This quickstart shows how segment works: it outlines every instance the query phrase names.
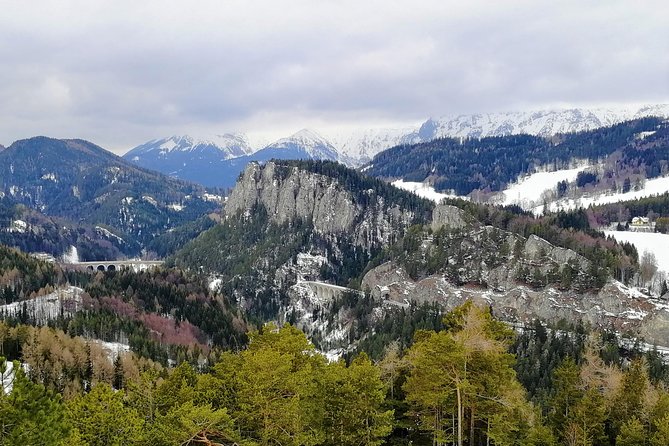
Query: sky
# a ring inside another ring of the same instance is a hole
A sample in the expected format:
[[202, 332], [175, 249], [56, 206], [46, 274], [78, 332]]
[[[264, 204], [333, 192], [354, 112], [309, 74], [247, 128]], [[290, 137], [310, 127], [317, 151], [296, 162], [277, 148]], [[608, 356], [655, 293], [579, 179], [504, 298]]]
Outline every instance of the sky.
[[150, 139], [177, 134], [209, 135], [243, 131], [261, 138], [285, 136], [306, 127], [324, 131], [341, 129], [414, 125], [432, 116], [480, 112], [513, 111], [584, 106], [620, 106], [669, 102], [669, 4], [665, 1], [563, 1], [335, 0], [98, 1], [14, 1], [0, 0], [0, 145], [36, 135], [87, 139], [119, 154]]

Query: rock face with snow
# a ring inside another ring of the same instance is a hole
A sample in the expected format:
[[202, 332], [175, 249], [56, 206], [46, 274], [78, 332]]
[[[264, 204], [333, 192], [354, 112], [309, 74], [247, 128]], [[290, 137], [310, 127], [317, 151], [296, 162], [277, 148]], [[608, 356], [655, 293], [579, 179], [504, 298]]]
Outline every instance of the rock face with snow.
[[535, 235], [530, 235], [525, 244], [523, 253], [526, 258], [539, 261], [543, 258], [547, 257], [551, 259], [556, 263], [564, 265], [570, 262], [575, 262], [583, 269], [587, 268], [589, 263], [586, 259], [576, 253], [572, 250], [555, 246], [543, 239]]
[[647, 342], [665, 346], [669, 345], [669, 306], [666, 302], [648, 297], [615, 281], [611, 281], [598, 291], [578, 293], [572, 290], [561, 290], [549, 288], [539, 290], [518, 284], [502, 289], [495, 290], [456, 286], [439, 273], [414, 281], [403, 267], [390, 262], [367, 272], [362, 286], [369, 287], [376, 298], [401, 303], [409, 299], [419, 302], [438, 302], [449, 310], [469, 300], [483, 306], [490, 306], [497, 317], [508, 322], [527, 323], [537, 318], [550, 321], [567, 320], [572, 321], [581, 320], [600, 328], [613, 330], [619, 333], [645, 338]]

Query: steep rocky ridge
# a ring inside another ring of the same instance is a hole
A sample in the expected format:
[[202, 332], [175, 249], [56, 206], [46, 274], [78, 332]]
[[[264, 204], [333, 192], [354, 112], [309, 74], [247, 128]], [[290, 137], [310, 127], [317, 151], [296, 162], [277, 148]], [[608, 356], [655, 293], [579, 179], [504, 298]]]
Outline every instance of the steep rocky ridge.
[[[412, 224], [426, 224], [430, 221], [433, 204], [410, 193], [395, 188], [380, 180], [370, 178], [336, 163], [324, 161], [270, 161], [263, 165], [252, 163], [248, 165], [227, 201], [223, 221], [187, 245], [174, 257], [173, 262], [181, 267], [210, 273], [219, 279], [224, 292], [236, 300], [255, 317], [266, 319], [276, 318], [289, 299], [287, 293], [289, 288], [303, 278], [326, 281], [338, 285], [349, 286], [384, 248], [396, 242]], [[305, 258], [311, 258], [309, 271], [305, 270]]]
[[[644, 311], [650, 316], [660, 312], [658, 305], [610, 280], [599, 283], [602, 268], [574, 251], [554, 245], [535, 235], [523, 236], [479, 221], [461, 208], [443, 203], [436, 205], [339, 165], [325, 162], [270, 161], [263, 165], [253, 163], [246, 168], [228, 199], [223, 222], [205, 233], [177, 256], [177, 264], [217, 274], [225, 294], [233, 298], [256, 317], [296, 323], [324, 348], [345, 348], [365, 334], [362, 318], [378, 319], [395, 308], [408, 306], [410, 302], [437, 302], [449, 308], [469, 298], [491, 305], [504, 320], [522, 322], [538, 317], [555, 321], [561, 319], [584, 319], [593, 323], [659, 339], [659, 329], [638, 323], [638, 311]], [[305, 280], [371, 290], [368, 297], [354, 290], [348, 298], [344, 292], [339, 298], [319, 294], [318, 287], [306, 285]], [[653, 316], [658, 326], [664, 327], [662, 316]]]
[[[393, 260], [382, 264], [368, 271], [362, 280], [362, 288], [370, 291], [373, 298], [383, 305], [407, 305], [411, 302], [437, 302], [449, 310], [469, 300], [491, 307], [496, 315], [505, 321], [524, 324], [538, 318], [554, 322], [563, 319], [570, 321], [581, 320], [594, 326], [645, 339], [649, 342], [669, 346], [669, 306], [666, 301], [648, 296], [611, 279], [600, 289], [593, 289], [582, 285], [588, 281], [590, 262], [571, 250], [555, 246], [534, 235], [527, 238], [491, 227], [462, 222], [468, 217], [458, 208], [441, 206], [441, 211], [435, 211], [432, 227], [438, 231], [448, 231], [447, 239], [455, 241], [447, 249], [457, 246], [445, 263], [456, 265], [453, 270], [447, 266], [429, 274], [417, 274], [408, 270], [416, 263]], [[552, 274], [568, 275], [576, 286], [566, 287], [563, 282], [546, 286], [531, 283], [535, 274], [539, 277], [546, 277]], [[439, 247], [435, 245], [435, 237], [422, 239], [420, 251], [424, 253], [444, 247], [444, 239], [438, 240]]]
[[364, 206], [353, 192], [331, 177], [306, 171], [297, 167], [268, 162], [263, 166], [253, 162], [246, 168], [228, 199], [225, 211], [228, 216], [240, 213], [249, 214], [250, 210], [259, 204], [265, 207], [272, 221], [278, 224], [282, 224], [298, 218], [311, 221], [315, 232], [325, 235], [344, 234], [352, 239], [354, 244], [368, 248], [391, 243], [417, 217], [412, 211], [400, 208], [397, 204], [389, 203], [373, 189], [366, 190], [361, 193], [373, 198]]
[[562, 290], [552, 287], [536, 289], [520, 283], [512, 284], [502, 289], [487, 289], [474, 286], [458, 286], [451, 283], [444, 274], [436, 274], [417, 280], [412, 279], [404, 268], [391, 261], [368, 272], [363, 279], [363, 286], [372, 290], [372, 296], [383, 302], [404, 304], [409, 300], [420, 302], [438, 302], [449, 310], [469, 300], [492, 308], [495, 315], [505, 321], [526, 324], [537, 318], [555, 322], [561, 320], [574, 321], [581, 320], [595, 327], [612, 330], [620, 333], [643, 338], [648, 342], [663, 346], [669, 345], [669, 306], [666, 301], [652, 298], [612, 280], [599, 290], [580, 292], [573, 290]]

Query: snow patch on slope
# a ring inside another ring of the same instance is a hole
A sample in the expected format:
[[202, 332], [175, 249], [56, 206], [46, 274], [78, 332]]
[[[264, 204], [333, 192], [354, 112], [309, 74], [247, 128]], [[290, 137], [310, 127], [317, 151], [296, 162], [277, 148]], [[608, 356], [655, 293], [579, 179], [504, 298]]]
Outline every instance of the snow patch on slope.
[[70, 264], [76, 264], [80, 262], [80, 260], [77, 248], [75, 246], [71, 246], [69, 250], [62, 256], [63, 263]]
[[[636, 199], [655, 195], [659, 195], [669, 191], [669, 177], [663, 177], [645, 180], [643, 187], [636, 191], [630, 191], [626, 193], [612, 193], [596, 194], [591, 196], [585, 195], [579, 198], [560, 199], [549, 204], [549, 209], [552, 213], [561, 210], [571, 210], [579, 208], [586, 208], [592, 205], [598, 205], [607, 204]], [[543, 204], [532, 209], [535, 214], [539, 214], [543, 213]]]
[[655, 255], [658, 265], [658, 269], [669, 273], [669, 235], [665, 234], [645, 232], [617, 231], [605, 231], [606, 236], [611, 236], [620, 242], [629, 242], [635, 246], [640, 256], [645, 252], [649, 252]]
[[590, 167], [588, 164], [582, 163], [579, 167], [569, 169], [553, 171], [540, 171], [532, 174], [519, 177], [515, 183], [510, 185], [503, 192], [503, 198], [500, 204], [507, 205], [518, 205], [524, 209], [532, 209], [541, 203], [544, 192], [555, 190], [558, 182], [564, 181], [571, 182], [575, 181], [578, 173]]
[[17, 317], [22, 312], [24, 307], [28, 316], [40, 324], [45, 324], [49, 321], [57, 318], [62, 315], [72, 315], [81, 308], [82, 304], [81, 294], [83, 293], [83, 289], [73, 286], [57, 290], [49, 294], [0, 306], [0, 315], [7, 317]]
[[105, 351], [110, 360], [114, 360], [123, 353], [127, 353], [131, 350], [129, 345], [124, 343], [114, 342], [109, 342], [96, 339], [90, 341], [101, 346]]
[[449, 194], [435, 191], [434, 187], [424, 183], [418, 182], [408, 182], [401, 180], [397, 180], [391, 183], [391, 184], [396, 187], [413, 193], [423, 198], [425, 198], [438, 203], [445, 198], [455, 198], [468, 199], [468, 197], [459, 196], [454, 194]]

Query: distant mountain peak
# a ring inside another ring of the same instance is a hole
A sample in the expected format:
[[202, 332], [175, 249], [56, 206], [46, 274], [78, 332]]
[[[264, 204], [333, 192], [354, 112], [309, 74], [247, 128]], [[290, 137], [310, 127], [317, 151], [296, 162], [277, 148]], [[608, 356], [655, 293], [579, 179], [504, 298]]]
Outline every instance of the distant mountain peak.
[[278, 140], [264, 148], [263, 151], [272, 150], [302, 150], [310, 158], [317, 159], [340, 160], [340, 154], [332, 143], [314, 131], [309, 129], [303, 129], [290, 136]]
[[174, 135], [170, 137], [155, 139], [134, 148], [129, 151], [124, 157], [138, 160], [147, 157], [152, 158], [157, 156], [164, 158], [172, 156], [176, 153], [197, 153], [201, 155], [206, 152], [215, 154], [224, 159], [229, 159], [247, 155], [253, 152], [246, 135], [233, 133], [216, 134], [209, 138], [195, 137], [188, 135]]
[[558, 108], [539, 110], [466, 114], [454, 114], [426, 120], [420, 127], [407, 137], [407, 141], [412, 143], [425, 142], [442, 137], [470, 137], [477, 138], [491, 136], [504, 136], [523, 133], [539, 136], [550, 136], [560, 133], [569, 133], [599, 128], [616, 124], [632, 119], [650, 116], [669, 117], [669, 104], [646, 105], [640, 108]]
[[332, 144], [322, 136], [316, 132], [310, 129], [304, 128], [286, 138], [282, 138], [276, 141], [276, 143], [286, 142], [284, 141], [294, 142], [296, 141], [305, 144], [314, 143], [333, 146]]

